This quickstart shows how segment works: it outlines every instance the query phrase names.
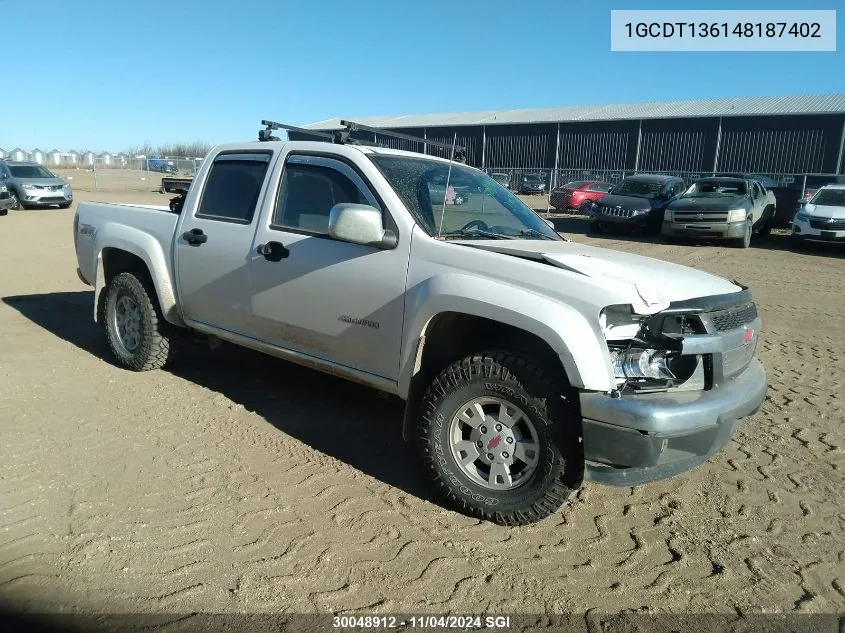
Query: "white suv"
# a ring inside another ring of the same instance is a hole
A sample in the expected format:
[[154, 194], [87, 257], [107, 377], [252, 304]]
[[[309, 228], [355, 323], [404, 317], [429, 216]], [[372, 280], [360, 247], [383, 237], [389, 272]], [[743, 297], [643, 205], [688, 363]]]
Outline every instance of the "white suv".
[[794, 246], [807, 241], [817, 241], [845, 243], [845, 184], [832, 184], [820, 188], [795, 216], [792, 223], [792, 232], [791, 239]]

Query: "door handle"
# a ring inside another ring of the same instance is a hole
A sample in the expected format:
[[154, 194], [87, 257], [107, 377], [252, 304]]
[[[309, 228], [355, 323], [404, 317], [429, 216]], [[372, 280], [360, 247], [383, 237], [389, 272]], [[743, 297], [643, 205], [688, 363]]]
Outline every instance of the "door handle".
[[185, 232], [182, 236], [189, 245], [194, 246], [199, 246], [203, 243], [207, 242], [208, 236], [203, 233], [202, 229], [194, 228], [189, 231]]
[[265, 244], [261, 244], [257, 248], [258, 253], [264, 256], [267, 261], [278, 262], [282, 259], [288, 257], [290, 253], [288, 249], [282, 244], [276, 241], [270, 241]]

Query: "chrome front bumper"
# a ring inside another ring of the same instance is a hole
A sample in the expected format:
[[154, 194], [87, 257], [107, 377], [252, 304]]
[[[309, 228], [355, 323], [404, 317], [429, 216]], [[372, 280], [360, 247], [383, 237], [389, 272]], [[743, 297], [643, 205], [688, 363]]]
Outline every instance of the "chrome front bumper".
[[739, 222], [733, 222], [729, 223], [725, 222], [704, 223], [700, 225], [692, 223], [663, 222], [662, 229], [662, 234], [673, 237], [690, 237], [728, 239], [735, 239], [744, 237], [747, 226], [747, 219]]

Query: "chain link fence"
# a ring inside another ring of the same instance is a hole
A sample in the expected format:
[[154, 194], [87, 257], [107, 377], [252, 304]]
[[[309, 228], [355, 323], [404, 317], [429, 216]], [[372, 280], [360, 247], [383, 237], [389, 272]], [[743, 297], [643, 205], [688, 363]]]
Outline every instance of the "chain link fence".
[[145, 192], [162, 190], [161, 182], [163, 177], [178, 178], [193, 178], [202, 163], [202, 158], [181, 157], [175, 158], [147, 158], [116, 156], [103, 156], [87, 157], [83, 155], [77, 158], [75, 162], [65, 161], [58, 164], [45, 163], [52, 172], [69, 181], [75, 190], [88, 191]]

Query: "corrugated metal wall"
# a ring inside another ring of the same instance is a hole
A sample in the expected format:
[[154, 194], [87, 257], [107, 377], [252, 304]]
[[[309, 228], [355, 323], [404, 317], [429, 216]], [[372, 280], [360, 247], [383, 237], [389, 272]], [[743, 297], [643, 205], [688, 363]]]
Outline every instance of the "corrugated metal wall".
[[[691, 173], [717, 171], [749, 173], [784, 174], [845, 172], [845, 159], [840, 159], [845, 115], [833, 115], [804, 115], [765, 117], [728, 117], [721, 119], [721, 137], [718, 118], [702, 118], [636, 121], [570, 122], [561, 124], [558, 146], [558, 124], [499, 125], [402, 129], [395, 131], [451, 144], [456, 132], [458, 144], [467, 147], [467, 164], [479, 167], [489, 169], [553, 169], [556, 165], [555, 148], [558, 147], [557, 168], [562, 169], [686, 172]], [[415, 151], [423, 151], [422, 143], [380, 136], [377, 141], [390, 147]], [[428, 154], [449, 157], [448, 149], [427, 147]], [[362, 138], [372, 139], [372, 135], [357, 134]]]
[[712, 170], [713, 161], [718, 133], [718, 119], [701, 118], [661, 121], [643, 121], [637, 169], [647, 171], [663, 170], [682, 171]]
[[795, 117], [750, 118], [724, 119], [721, 147], [719, 154], [719, 170], [728, 171], [779, 173], [826, 172], [835, 170], [842, 131], [841, 125], [842, 117], [827, 117], [821, 116], [805, 117]]
[[[481, 166], [483, 134], [481, 126], [474, 127], [434, 128], [426, 128], [426, 139], [451, 145], [455, 142], [455, 135], [457, 132], [457, 145], [466, 147], [466, 163], [475, 166]], [[451, 154], [451, 149], [427, 146], [427, 154], [445, 158], [449, 158]], [[404, 130], [398, 130], [404, 133]]]
[[557, 124], [534, 125], [520, 125], [486, 126], [486, 133], [487, 143], [485, 153], [485, 166], [500, 168], [547, 168], [554, 165], [554, 154], [556, 142]]
[[591, 169], [624, 169], [636, 152], [638, 122], [614, 122], [606, 124], [589, 123], [579, 124], [561, 124], [558, 164], [560, 168]]

